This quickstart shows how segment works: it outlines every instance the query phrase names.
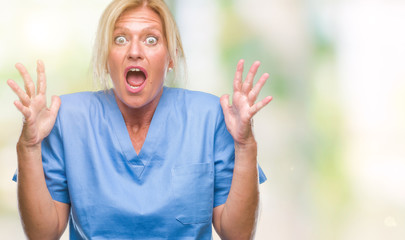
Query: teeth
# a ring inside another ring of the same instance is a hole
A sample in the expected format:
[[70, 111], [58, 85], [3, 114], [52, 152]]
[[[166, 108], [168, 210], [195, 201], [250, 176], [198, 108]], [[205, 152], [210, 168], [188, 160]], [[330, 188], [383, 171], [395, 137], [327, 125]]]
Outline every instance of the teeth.
[[[130, 67], [129, 72], [141, 72], [141, 69], [137, 68], [131, 68]], [[133, 86], [129, 84], [128, 84], [131, 89], [137, 89], [141, 86]]]

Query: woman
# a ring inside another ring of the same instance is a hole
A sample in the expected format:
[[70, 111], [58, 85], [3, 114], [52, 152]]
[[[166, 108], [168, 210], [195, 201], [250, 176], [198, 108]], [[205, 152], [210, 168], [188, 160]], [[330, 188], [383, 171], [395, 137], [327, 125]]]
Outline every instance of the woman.
[[255, 86], [251, 85], [260, 62], [254, 62], [244, 82], [242, 81], [243, 59], [238, 63], [234, 81], [234, 92], [231, 106], [227, 94], [220, 99], [204, 93], [164, 87], [163, 83], [170, 69], [177, 69], [183, 57], [183, 51], [177, 27], [165, 3], [160, 0], [115, 0], [106, 9], [100, 21], [94, 53], [95, 76], [104, 81], [110, 76], [114, 87], [98, 92], [83, 92], [52, 98], [51, 106], [47, 108], [45, 95], [46, 85], [44, 64], [38, 60], [37, 71], [37, 89], [23, 65], [15, 64], [25, 82], [25, 92], [12, 79], [7, 82], [20, 99], [14, 103], [24, 117], [23, 131], [17, 144], [18, 164], [18, 197], [20, 213], [24, 229], [28, 237], [34, 239], [54, 239], [62, 236], [69, 218], [71, 239], [211, 239], [211, 223], [222, 239], [248, 239], [254, 236], [259, 198], [258, 183], [265, 181], [265, 176], [258, 167], [256, 158], [257, 146], [252, 131], [251, 120], [254, 114], [271, 101], [271, 96], [256, 103], [256, 99], [269, 74], [264, 74]]

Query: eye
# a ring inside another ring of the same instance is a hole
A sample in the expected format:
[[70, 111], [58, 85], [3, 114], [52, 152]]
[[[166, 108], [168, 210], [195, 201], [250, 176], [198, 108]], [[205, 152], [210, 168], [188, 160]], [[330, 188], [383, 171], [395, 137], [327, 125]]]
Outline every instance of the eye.
[[117, 36], [114, 40], [115, 43], [119, 45], [123, 45], [123, 44], [127, 43], [127, 39], [123, 36]]
[[157, 38], [153, 36], [150, 36], [146, 38], [145, 43], [148, 45], [154, 45], [156, 44], [158, 40]]

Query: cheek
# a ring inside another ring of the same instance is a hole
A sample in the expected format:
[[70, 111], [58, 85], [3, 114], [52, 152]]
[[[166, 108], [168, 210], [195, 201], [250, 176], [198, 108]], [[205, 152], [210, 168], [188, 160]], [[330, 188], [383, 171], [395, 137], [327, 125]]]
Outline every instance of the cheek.
[[124, 53], [123, 49], [117, 48], [119, 47], [113, 47], [112, 46], [108, 55], [107, 61], [112, 65], [117, 65], [122, 60]]
[[119, 57], [117, 53], [111, 52], [108, 57], [107, 61], [108, 71], [111, 76], [116, 74], [118, 69], [117, 68], [119, 65], [118, 57], [119, 59]]
[[165, 73], [166, 73], [169, 66], [170, 60], [169, 62], [169, 57], [164, 55], [160, 55], [156, 62], [157, 62], [158, 67], [159, 65], [159, 69], [161, 73], [161, 74], [165, 75]]
[[151, 52], [151, 55], [154, 60], [155, 60], [154, 62], [161, 67], [167, 67], [170, 61], [169, 62], [170, 58], [169, 53], [166, 47], [161, 45], [158, 49], [155, 49], [155, 51]]
[[116, 60], [115, 61], [116, 57], [116, 53], [112, 52], [110, 52], [107, 59], [108, 65], [112, 66]]

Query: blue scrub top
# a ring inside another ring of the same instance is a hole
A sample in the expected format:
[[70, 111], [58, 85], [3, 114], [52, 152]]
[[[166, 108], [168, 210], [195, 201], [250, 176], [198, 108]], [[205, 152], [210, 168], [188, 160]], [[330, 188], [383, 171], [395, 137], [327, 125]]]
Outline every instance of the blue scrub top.
[[[116, 102], [113, 91], [87, 92], [77, 93], [61, 96], [62, 104], [53, 129], [48, 137], [42, 142], [42, 157], [47, 186], [53, 199], [65, 203], [71, 204], [70, 223], [70, 239], [212, 239], [212, 216], [213, 208], [226, 202], [231, 185], [234, 162], [234, 142], [226, 128], [219, 98], [209, 94], [181, 89], [165, 87], [154, 115], [146, 138], [139, 155], [134, 151], [124, 120]], [[264, 182], [266, 178], [259, 166], [260, 183]]]

